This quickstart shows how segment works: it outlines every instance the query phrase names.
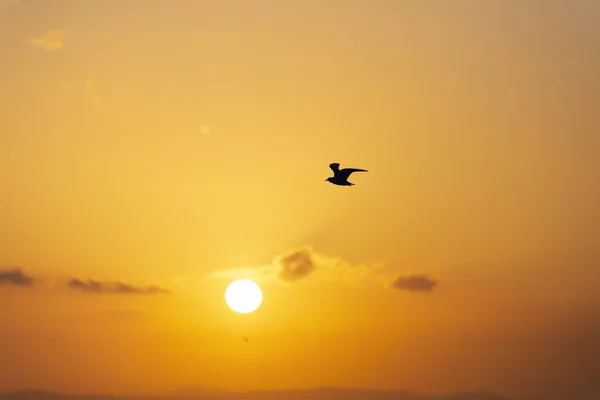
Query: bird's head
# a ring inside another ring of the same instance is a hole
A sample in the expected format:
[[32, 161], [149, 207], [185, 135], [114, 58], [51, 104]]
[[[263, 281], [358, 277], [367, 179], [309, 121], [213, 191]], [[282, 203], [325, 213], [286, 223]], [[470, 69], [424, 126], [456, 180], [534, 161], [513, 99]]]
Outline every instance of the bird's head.
[[331, 177], [328, 178], [324, 181], [332, 182], [333, 180], [333, 178]]

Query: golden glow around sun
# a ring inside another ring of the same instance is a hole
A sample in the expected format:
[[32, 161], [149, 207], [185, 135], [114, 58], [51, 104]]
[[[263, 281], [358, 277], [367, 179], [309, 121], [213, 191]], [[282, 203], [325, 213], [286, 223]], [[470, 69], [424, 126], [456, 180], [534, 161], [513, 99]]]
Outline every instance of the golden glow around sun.
[[241, 279], [233, 282], [228, 286], [225, 292], [225, 300], [230, 309], [238, 313], [242, 313], [243, 314], [252, 312], [259, 308], [263, 298], [261, 289], [255, 282], [245, 279]]

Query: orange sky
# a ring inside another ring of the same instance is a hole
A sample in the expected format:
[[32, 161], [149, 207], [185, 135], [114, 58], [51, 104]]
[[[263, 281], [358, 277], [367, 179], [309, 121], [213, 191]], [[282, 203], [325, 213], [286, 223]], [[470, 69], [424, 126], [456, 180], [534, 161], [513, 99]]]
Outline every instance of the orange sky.
[[[354, 0], [319, 1], [215, 0], [0, 0], [0, 390], [31, 387], [77, 392], [155, 393], [189, 385], [237, 389], [339, 386], [402, 388], [429, 393], [485, 388], [509, 395], [580, 393], [600, 374], [595, 352], [600, 334], [600, 249], [600, 116], [600, 7], [598, 1]], [[264, 303], [257, 313], [241, 316], [228, 311], [222, 297], [226, 284], [236, 277], [254, 278], [264, 290]], [[168, 293], [91, 292], [68, 286], [71, 279], [122, 282], [135, 292], [156, 284]], [[331, 162], [370, 170], [352, 177], [356, 187], [337, 187], [325, 182]], [[287, 283], [277, 276], [289, 254], [312, 267], [312, 272]], [[425, 275], [436, 283], [429, 291], [395, 287], [395, 278]]]

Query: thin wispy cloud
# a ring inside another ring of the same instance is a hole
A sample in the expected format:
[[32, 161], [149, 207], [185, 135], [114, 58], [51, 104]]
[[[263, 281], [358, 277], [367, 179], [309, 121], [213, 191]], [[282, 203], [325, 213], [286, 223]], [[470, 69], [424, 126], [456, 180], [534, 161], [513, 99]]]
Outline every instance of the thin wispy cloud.
[[117, 281], [100, 281], [91, 279], [85, 280], [74, 278], [68, 282], [67, 286], [72, 289], [88, 293], [105, 294], [157, 294], [170, 293], [167, 289], [156, 285], [148, 286], [138, 286]]
[[64, 45], [64, 39], [66, 35], [66, 30], [49, 30], [44, 35], [27, 39], [26, 43], [35, 47], [42, 49], [46, 51], [55, 51], [61, 49]]
[[17, 268], [10, 269], [0, 270], [0, 286], [6, 285], [15, 286], [25, 287], [32, 286], [35, 280], [30, 276], [25, 273], [21, 270]]
[[437, 285], [437, 281], [426, 275], [410, 275], [408, 276], [400, 276], [394, 281], [392, 285], [395, 289], [400, 290], [412, 291], [417, 292], [429, 292], [435, 289]]

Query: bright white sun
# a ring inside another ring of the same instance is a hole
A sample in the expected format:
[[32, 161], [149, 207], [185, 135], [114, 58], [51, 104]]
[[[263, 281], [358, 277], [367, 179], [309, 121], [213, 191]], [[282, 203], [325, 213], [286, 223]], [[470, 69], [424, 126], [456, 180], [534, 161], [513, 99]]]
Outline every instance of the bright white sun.
[[225, 300], [230, 309], [238, 313], [242, 313], [243, 314], [252, 312], [259, 308], [263, 298], [261, 288], [254, 282], [247, 279], [241, 279], [230, 283], [225, 292]]

